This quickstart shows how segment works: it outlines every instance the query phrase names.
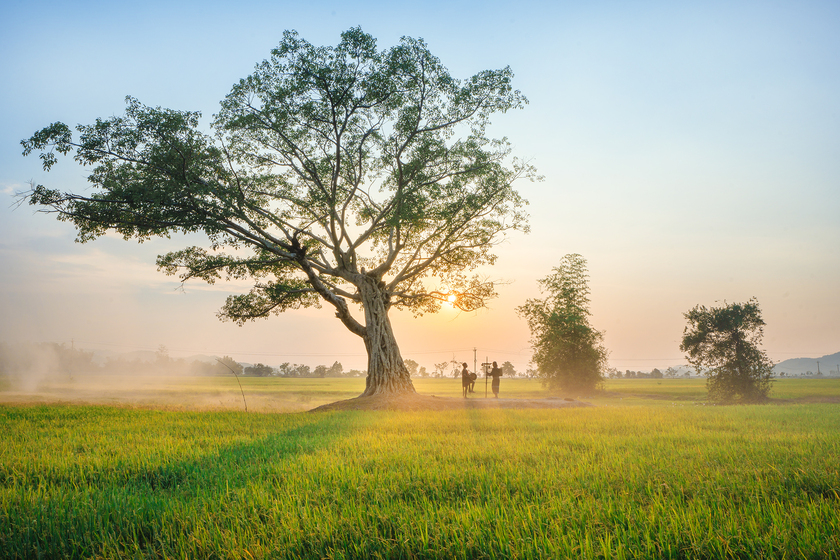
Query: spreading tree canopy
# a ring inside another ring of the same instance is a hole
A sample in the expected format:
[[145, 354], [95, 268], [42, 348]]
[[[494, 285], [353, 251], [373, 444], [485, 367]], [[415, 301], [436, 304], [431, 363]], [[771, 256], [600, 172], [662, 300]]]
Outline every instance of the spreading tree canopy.
[[766, 399], [771, 388], [773, 363], [761, 347], [764, 325], [759, 304], [754, 297], [744, 303], [725, 304], [721, 307], [709, 307], [698, 305], [684, 314], [688, 322], [679, 349], [687, 354], [687, 359], [696, 369], [699, 374], [706, 374], [710, 399], [722, 402], [759, 402]]
[[602, 382], [607, 363], [607, 352], [602, 343], [603, 335], [590, 325], [588, 274], [585, 260], [580, 254], [570, 254], [563, 257], [558, 267], [553, 268], [550, 275], [539, 281], [542, 291], [548, 296], [543, 299], [530, 299], [516, 311], [527, 320], [532, 334], [533, 360], [540, 375], [549, 386], [569, 391], [588, 391], [597, 388]]
[[345, 32], [336, 47], [315, 47], [288, 30], [277, 48], [246, 78], [233, 86], [207, 134], [199, 128], [199, 113], [148, 107], [128, 97], [126, 114], [77, 126], [77, 136], [62, 122], [52, 124], [22, 142], [25, 155], [38, 150], [46, 170], [56, 163], [57, 155], [74, 151], [77, 162], [91, 167], [92, 194], [68, 193], [38, 185], [25, 195], [31, 203], [75, 225], [80, 243], [113, 231], [139, 241], [176, 232], [205, 234], [207, 246], [191, 246], [158, 257], [158, 267], [185, 280], [253, 279], [253, 287], [248, 294], [229, 296], [219, 316], [239, 323], [296, 308], [327, 303], [349, 330], [363, 339], [368, 355], [367, 394], [414, 391], [391, 328], [387, 313], [393, 307], [434, 313], [445, 300], [466, 311], [481, 308], [494, 293], [493, 284], [474, 275], [477, 267], [495, 262], [491, 249], [508, 231], [528, 229], [524, 201], [511, 186], [518, 177], [533, 177], [533, 168], [511, 157], [508, 141], [486, 138], [490, 115], [523, 106], [527, 99], [511, 87], [511, 69], [482, 71], [466, 80], [454, 79], [421, 39], [405, 37], [393, 48], [378, 51], [374, 38], [355, 27]]

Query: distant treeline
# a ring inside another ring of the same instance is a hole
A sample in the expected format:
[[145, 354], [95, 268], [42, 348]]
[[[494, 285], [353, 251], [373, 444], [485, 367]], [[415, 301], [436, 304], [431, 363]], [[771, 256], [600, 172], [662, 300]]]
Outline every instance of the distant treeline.
[[681, 374], [677, 368], [669, 367], [663, 372], [657, 368], [655, 368], [649, 372], [626, 370], [623, 374], [621, 371], [614, 368], [608, 370], [607, 374], [609, 378], [644, 379], [650, 378], [655, 379], [685, 377], [690, 377], [690, 373], [686, 371]]
[[243, 367], [243, 375], [265, 377], [271, 376], [280, 377], [305, 378], [342, 377], [362, 377], [366, 376], [366, 371], [362, 370], [352, 369], [345, 371], [341, 363], [337, 361], [331, 366], [319, 365], [313, 369], [309, 366], [304, 364], [293, 364], [286, 362], [275, 368], [260, 363], [250, 366]]
[[94, 362], [94, 353], [69, 347], [63, 344], [49, 343], [32, 343], [14, 344], [0, 343], [0, 376], [7, 377], [15, 377], [26, 374], [32, 374], [42, 377], [46, 375], [71, 375], [94, 371], [102, 367]]
[[276, 368], [264, 364], [244, 365], [227, 356], [214, 361], [202, 360], [188, 360], [170, 357], [166, 348], [162, 346], [155, 352], [152, 359], [118, 356], [97, 360], [94, 352], [58, 343], [28, 343], [16, 344], [0, 343], [0, 378], [15, 379], [24, 377], [42, 379], [94, 374], [109, 375], [195, 375], [199, 376], [236, 375], [263, 377], [271, 376], [288, 377], [365, 377], [366, 371], [352, 369], [345, 371], [341, 363], [337, 361], [331, 366], [320, 365], [312, 369], [308, 365], [285, 363]]
[[104, 360], [97, 360], [94, 352], [56, 343], [28, 343], [16, 344], [0, 343], [0, 377], [13, 378], [25, 376], [40, 378], [96, 374], [108, 375], [117, 374], [186, 374], [201, 375], [230, 374], [232, 369], [241, 374], [243, 367], [227, 356], [213, 363], [197, 360], [190, 361], [171, 358], [164, 347], [160, 347], [152, 359], [127, 358], [123, 356], [109, 357]]

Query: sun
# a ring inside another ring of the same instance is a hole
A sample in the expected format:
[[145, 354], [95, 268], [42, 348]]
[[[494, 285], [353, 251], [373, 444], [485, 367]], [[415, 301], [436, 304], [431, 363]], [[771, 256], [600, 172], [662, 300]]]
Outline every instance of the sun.
[[453, 294], [451, 294], [447, 296], [447, 300], [450, 304], [454, 304], [457, 300], [457, 295]]

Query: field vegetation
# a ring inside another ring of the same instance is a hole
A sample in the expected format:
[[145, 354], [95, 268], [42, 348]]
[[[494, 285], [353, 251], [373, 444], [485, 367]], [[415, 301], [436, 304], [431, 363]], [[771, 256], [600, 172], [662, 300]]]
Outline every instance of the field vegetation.
[[[0, 549], [4, 558], [548, 558], [840, 558], [840, 380], [781, 380], [774, 384], [774, 404], [757, 406], [713, 406], [705, 402], [704, 379], [609, 380], [603, 393], [588, 396], [594, 407], [553, 410], [520, 409], [411, 412], [247, 413], [233, 409], [238, 390], [232, 378], [181, 379], [168, 389], [175, 395], [214, 387], [229, 403], [217, 410], [176, 406], [60, 404], [0, 405]], [[359, 395], [359, 379], [243, 379], [246, 393], [299, 406]], [[424, 379], [415, 381], [419, 393], [457, 397], [460, 393], [459, 379]], [[503, 380], [503, 398], [545, 396], [538, 381]]]

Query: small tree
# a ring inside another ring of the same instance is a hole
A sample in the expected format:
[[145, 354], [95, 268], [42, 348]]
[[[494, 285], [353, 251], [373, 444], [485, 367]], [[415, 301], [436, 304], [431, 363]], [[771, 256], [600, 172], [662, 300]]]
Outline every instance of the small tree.
[[411, 359], [404, 359], [404, 364], [409, 373], [410, 376], [413, 377], [417, 375], [419, 364], [415, 361]]
[[232, 371], [235, 375], [239, 375], [243, 374], [244, 369], [242, 365], [237, 362], [230, 356], [223, 356], [220, 361], [218, 358], [214, 364], [214, 373], [218, 375], [230, 375]]
[[274, 369], [270, 366], [261, 363], [257, 363], [257, 364], [250, 366], [244, 368], [244, 375], [248, 376], [265, 377], [273, 375]]
[[330, 377], [342, 377], [344, 373], [344, 369], [342, 364], [338, 361], [335, 361], [328, 369], [327, 375]]
[[687, 359], [700, 375], [707, 375], [707, 384], [710, 400], [722, 402], [759, 402], [766, 399], [771, 388], [773, 363], [760, 347], [765, 323], [762, 318], [758, 302], [754, 297], [744, 303], [726, 304], [722, 307], [707, 307], [699, 305], [683, 314], [688, 321], [680, 346], [681, 351], [687, 352]]
[[607, 352], [601, 343], [604, 336], [589, 324], [589, 298], [588, 277], [585, 258], [578, 254], [569, 254], [562, 258], [559, 266], [553, 269], [553, 273], [540, 281], [541, 290], [549, 295], [544, 299], [530, 299], [516, 311], [528, 320], [532, 336], [531, 343], [534, 350], [533, 362], [537, 365], [539, 374], [549, 386], [568, 390], [594, 390], [603, 382], [603, 374], [606, 369]]
[[222, 375], [226, 376], [232, 373], [235, 375], [243, 375], [244, 371], [242, 364], [238, 363], [234, 359], [229, 356], [225, 356], [221, 359], [216, 358], [215, 362], [203, 362], [199, 360], [195, 360], [190, 366], [190, 371], [197, 375]]
[[509, 361], [505, 361], [501, 366], [502, 373], [506, 378], [511, 378], [516, 377], [517, 373], [513, 364]]
[[434, 364], [435, 372], [435, 377], [441, 377], [445, 376], [446, 369], [449, 365], [449, 362], [445, 361], [444, 362], [436, 363]]

